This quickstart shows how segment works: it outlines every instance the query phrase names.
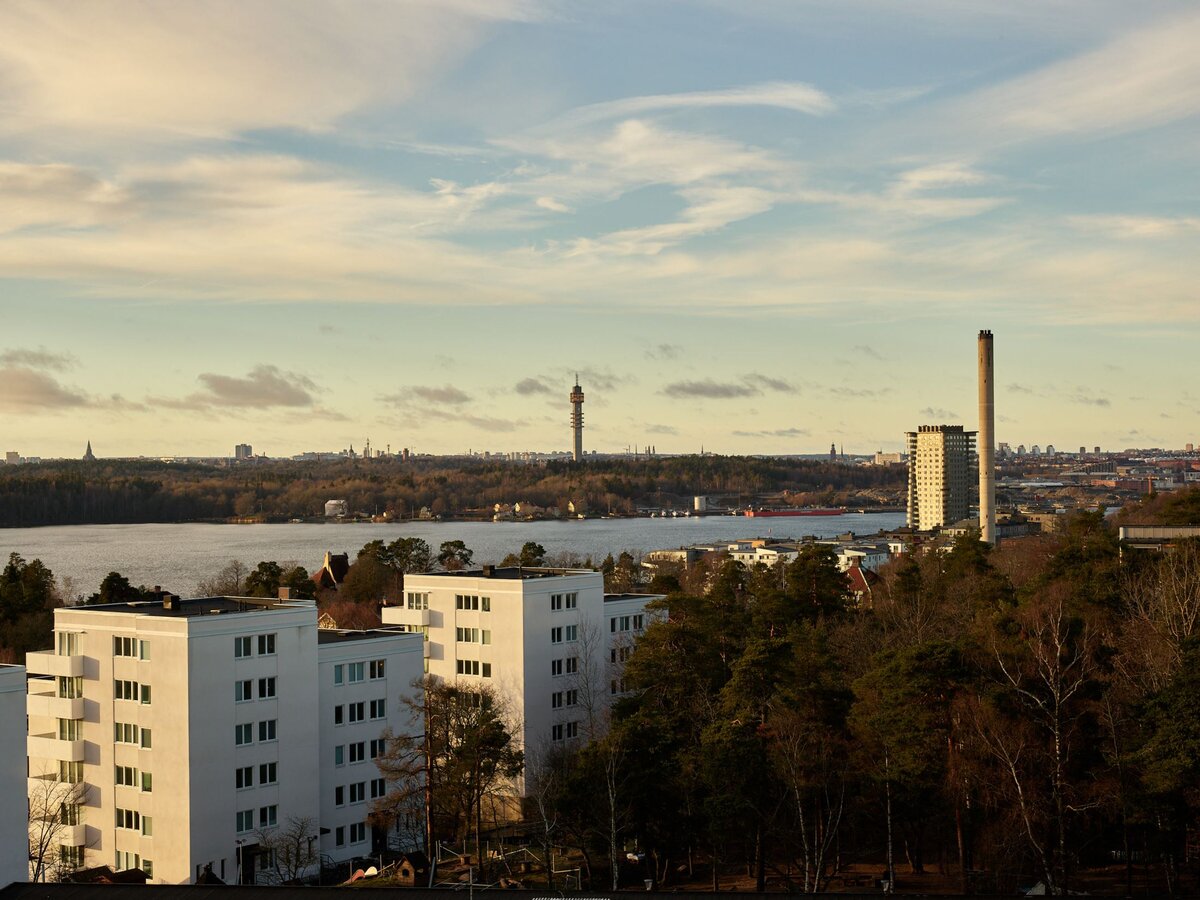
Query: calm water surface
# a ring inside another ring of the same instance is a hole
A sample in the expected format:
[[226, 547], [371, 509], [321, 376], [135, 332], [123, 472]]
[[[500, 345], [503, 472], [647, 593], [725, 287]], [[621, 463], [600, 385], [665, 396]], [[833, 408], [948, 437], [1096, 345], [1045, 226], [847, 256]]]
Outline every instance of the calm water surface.
[[227, 525], [197, 524], [91, 525], [0, 530], [0, 552], [17, 552], [27, 559], [40, 558], [57, 576], [73, 578], [76, 591], [92, 593], [109, 571], [119, 571], [135, 584], [157, 585], [188, 596], [201, 580], [211, 578], [232, 558], [252, 566], [261, 560], [292, 561], [312, 570], [321, 564], [325, 550], [355, 554], [362, 545], [377, 538], [388, 542], [400, 536], [421, 537], [435, 549], [445, 540], [461, 539], [473, 550], [476, 563], [496, 562], [528, 541], [538, 541], [549, 553], [569, 551], [599, 560], [623, 550], [642, 551], [753, 537], [798, 538], [805, 535], [832, 536], [849, 531], [864, 535], [904, 525], [904, 513], [877, 513], [819, 517], [762, 519], [728, 516], [695, 518], [517, 522], [439, 522]]

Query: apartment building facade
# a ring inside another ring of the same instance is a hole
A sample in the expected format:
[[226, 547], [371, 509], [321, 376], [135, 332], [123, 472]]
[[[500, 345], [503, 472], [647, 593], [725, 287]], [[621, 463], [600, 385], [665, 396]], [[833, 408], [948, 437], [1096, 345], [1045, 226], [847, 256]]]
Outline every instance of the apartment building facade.
[[976, 432], [966, 431], [959, 425], [924, 425], [916, 432], [906, 433], [909, 461], [907, 525], [917, 530], [926, 531], [953, 524], [967, 517], [969, 511]]
[[602, 575], [597, 571], [519, 567], [486, 567], [477, 570], [405, 576], [405, 603], [383, 608], [383, 623], [421, 632], [425, 637], [426, 672], [438, 679], [491, 686], [505, 702], [516, 731], [517, 741], [531, 759], [569, 742], [585, 739], [604, 730], [613, 693], [620, 687], [620, 668], [634, 640], [650, 622], [646, 604], [657, 595], [605, 595]]
[[6, 798], [0, 804], [0, 885], [28, 880], [27, 830], [29, 825], [25, 805], [19, 802], [26, 785], [25, 739], [26, 701], [26, 675], [24, 666], [0, 664], [0, 798]]
[[[322, 653], [331, 653], [345, 666], [338, 643], [362, 645], [365, 658], [385, 660], [386, 679], [372, 687], [385, 702], [378, 717], [362, 721], [362, 729], [409, 728], [406, 710], [387, 695], [421, 671], [421, 642], [409, 634], [393, 633], [359, 641], [318, 640], [316, 606], [310, 601], [219, 597], [184, 600], [168, 595], [161, 601], [56, 609], [54, 650], [29, 654], [28, 741], [30, 796], [50, 783], [77, 794], [64, 816], [59, 853], [65, 865], [142, 868], [154, 883], [190, 883], [208, 869], [225, 882], [270, 880], [274, 874], [271, 842], [283, 830], [303, 824], [326, 858], [334, 861], [370, 851], [365, 834], [348, 835], [351, 814], [366, 822], [366, 803], [328, 809], [321, 762], [343, 736], [333, 723], [335, 694], [322, 691]], [[345, 844], [337, 845], [338, 827], [347, 828]]]

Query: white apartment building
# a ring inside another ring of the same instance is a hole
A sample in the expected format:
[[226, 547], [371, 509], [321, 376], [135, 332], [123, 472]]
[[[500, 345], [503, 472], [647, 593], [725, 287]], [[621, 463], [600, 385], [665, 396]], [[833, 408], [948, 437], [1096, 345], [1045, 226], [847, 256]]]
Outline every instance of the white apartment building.
[[25, 734], [25, 707], [26, 675], [24, 666], [0, 664], [0, 798], [4, 798], [0, 805], [0, 886], [11, 883], [28, 880], [28, 821], [25, 804], [18, 801], [26, 787]]
[[383, 622], [424, 633], [427, 673], [444, 680], [491, 685], [507, 703], [519, 744], [531, 758], [560, 744], [586, 738], [603, 730], [612, 696], [624, 689], [620, 681], [621, 666], [636, 638], [650, 622], [645, 604], [661, 595], [605, 595], [601, 573], [591, 570], [484, 566], [478, 570], [405, 576], [405, 604], [383, 608]]
[[[190, 883], [208, 867], [225, 882], [271, 880], [270, 839], [291, 826], [303, 822], [325, 857], [336, 862], [366, 852], [367, 801], [326, 805], [334, 784], [323, 781], [325, 759], [334, 759], [334, 745], [389, 727], [399, 731], [411, 727], [406, 710], [396, 700], [403, 686], [421, 673], [421, 640], [403, 633], [370, 632], [371, 637], [318, 640], [317, 611], [312, 601], [222, 597], [182, 600], [167, 594], [161, 601], [55, 609], [55, 648], [49, 652], [28, 654], [29, 684], [27, 741], [31, 797], [49, 783], [79, 791], [78, 803], [63, 811], [60, 855], [67, 865], [142, 868], [154, 883]], [[347, 686], [342, 694], [332, 682], [336, 666], [359, 662], [382, 677]], [[347, 715], [344, 728], [334, 722], [336, 705], [358, 704]], [[346, 647], [362, 648], [355, 660]]]
[[968, 516], [972, 481], [971, 472], [974, 455], [975, 432], [966, 431], [960, 425], [920, 425], [918, 432], [907, 432], [909, 463], [907, 525], [922, 532], [953, 524]]

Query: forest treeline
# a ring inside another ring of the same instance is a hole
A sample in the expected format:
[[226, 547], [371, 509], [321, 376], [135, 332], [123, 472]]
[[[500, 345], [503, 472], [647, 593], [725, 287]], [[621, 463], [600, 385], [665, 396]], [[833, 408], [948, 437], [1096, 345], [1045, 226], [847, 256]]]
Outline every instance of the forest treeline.
[[497, 503], [529, 502], [552, 512], [565, 513], [569, 502], [593, 514], [628, 514], [645, 505], [688, 510], [694, 494], [724, 494], [749, 501], [759, 494], [788, 492], [784, 502], [800, 505], [838, 503], [869, 507], [884, 498], [898, 499], [906, 475], [899, 467], [864, 467], [805, 460], [707, 455], [633, 460], [594, 460], [582, 465], [556, 461], [539, 464], [435, 458], [411, 460], [335, 460], [320, 462], [278, 462], [226, 467], [125, 460], [62, 461], [20, 466], [0, 466], [0, 527], [78, 524], [116, 524], [257, 518], [268, 522], [322, 516], [328, 499], [345, 499], [350, 513], [412, 518], [424, 508], [439, 516], [481, 514]]
[[649, 626], [624, 668], [621, 698], [606, 736], [529, 768], [528, 777], [544, 791], [547, 817], [593, 858], [622, 864], [618, 849], [633, 841], [648, 854], [647, 875], [664, 884], [740, 871], [805, 892], [822, 891], [848, 863], [868, 863], [883, 872], [891, 856], [897, 879], [936, 868], [953, 876], [963, 891], [1008, 893], [1041, 880], [1050, 894], [1090, 890], [1176, 892], [1197, 886], [1195, 845], [1200, 824], [1200, 542], [1187, 542], [1170, 554], [1122, 553], [1103, 513], [1079, 513], [1064, 534], [1007, 542], [995, 551], [967, 536], [946, 553], [905, 556], [887, 566], [870, 602], [855, 607], [827, 549], [812, 546], [784, 570], [718, 560], [700, 581], [692, 571], [663, 605], [670, 617]]

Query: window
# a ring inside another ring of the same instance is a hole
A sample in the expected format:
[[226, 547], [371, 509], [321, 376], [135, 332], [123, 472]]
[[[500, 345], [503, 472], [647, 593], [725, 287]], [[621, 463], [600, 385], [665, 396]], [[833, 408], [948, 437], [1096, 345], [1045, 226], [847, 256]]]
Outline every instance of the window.
[[348, 682], [352, 684], [364, 681], [364, 663], [360, 662], [347, 664], [348, 674]]
[[59, 859], [61, 864], [66, 868], [75, 869], [83, 866], [84, 849], [83, 845], [74, 846], [68, 845], [60, 845], [59, 852]]
[[148, 880], [153, 879], [153, 864], [151, 860], [147, 859], [142, 860], [141, 868]]
[[253, 766], [238, 767], [235, 772], [235, 786], [237, 790], [241, 790], [253, 787]]
[[386, 780], [383, 778], [375, 778], [370, 783], [370, 793], [371, 799], [377, 799], [383, 797], [386, 793]]
[[456, 672], [460, 675], [480, 675], [480, 664], [478, 660], [468, 660], [460, 659], [456, 661]]
[[273, 741], [277, 739], [277, 720], [264, 720], [259, 722], [259, 735], [258, 739], [260, 742]]
[[70, 719], [58, 718], [58, 740], [73, 741], [82, 739], [82, 735], [83, 719]]
[[572, 689], [565, 692], [565, 705], [569, 707], [576, 706], [578, 705], [578, 696], [579, 692], [575, 689]]
[[122, 786], [136, 786], [137, 782], [137, 772], [136, 768], [129, 766], [115, 766], [115, 784]]
[[372, 680], [379, 680], [385, 678], [385, 660], [372, 660], [369, 665], [369, 678]]
[[555, 659], [551, 661], [551, 673], [553, 677], [561, 676], [563, 673], [563, 667], [564, 661], [561, 659]]
[[58, 697], [65, 699], [78, 699], [83, 697], [83, 680], [82, 676], [58, 676], [57, 680], [58, 692]]
[[339, 685], [343, 684], [343, 665], [338, 664], [333, 667], [333, 681], [334, 685]]
[[274, 827], [277, 823], [277, 805], [263, 806], [259, 810], [259, 827]]
[[115, 813], [116, 827], [122, 829], [140, 830], [140, 817], [138, 811], [120, 808], [116, 808]]
[[639, 631], [643, 630], [644, 626], [644, 618], [643, 614], [638, 614], [633, 616], [633, 626], [634, 630]]
[[420, 592], [407, 592], [407, 607], [411, 610], [428, 610], [428, 593]]
[[355, 803], [363, 802], [365, 798], [366, 781], [349, 784], [349, 803]]
[[77, 803], [60, 803], [59, 823], [66, 826], [75, 826], [80, 824], [81, 804]]
[[141, 776], [141, 790], [144, 792], [152, 792], [153, 786], [152, 773], [142, 771]]
[[480, 597], [480, 605], [481, 611], [490, 612], [490, 597]]
[[376, 759], [383, 755], [386, 749], [386, 743], [384, 739], [374, 739], [370, 741], [369, 748], [369, 755], [372, 760]]
[[482, 677], [490, 678], [492, 674], [492, 668], [491, 663], [484, 662], [481, 666], [481, 673]]
[[252, 732], [252, 725], [249, 723], [235, 725], [235, 745], [246, 745], [252, 743], [253, 739]]
[[354, 823], [349, 826], [350, 832], [350, 844], [366, 842], [366, 832], [365, 823]]
[[265, 763], [259, 765], [259, 781], [260, 785], [269, 785], [277, 783], [277, 762], [271, 762]]
[[382, 719], [386, 715], [385, 711], [386, 703], [385, 699], [370, 700], [370, 719]]
[[552, 644], [558, 644], [563, 642], [563, 627], [559, 626], [551, 628], [551, 640]]
[[141, 832], [143, 836], [153, 836], [153, 821], [152, 817], [143, 815], [142, 817]]
[[344, 705], [338, 705], [334, 707], [334, 725], [342, 725], [344, 722]]
[[480, 597], [473, 595], [456, 595], [456, 609], [461, 610], [471, 610], [478, 611], [480, 608]]
[[276, 651], [276, 636], [273, 632], [272, 634], [263, 634], [257, 636], [257, 651], [258, 655], [274, 655]]
[[362, 701], [348, 704], [349, 714], [349, 721], [351, 724], [363, 721], [365, 717], [365, 703]]
[[137, 639], [133, 637], [123, 637], [113, 636], [113, 655], [116, 657], [127, 657], [136, 658], [138, 654], [137, 647]]
[[560, 741], [564, 739], [564, 725], [560, 723], [552, 726], [551, 733], [551, 739], [554, 741]]
[[117, 850], [115, 853], [115, 861], [114, 865], [117, 870], [126, 870], [140, 868], [140, 855], [134, 852]]
[[140, 728], [140, 746], [145, 749], [150, 749], [152, 746], [152, 740], [151, 729], [147, 728]]
[[360, 741], [349, 745], [349, 762], [352, 764], [362, 762], [365, 757], [365, 743]]
[[563, 705], [563, 692], [560, 691], [552, 693], [551, 698], [551, 703], [552, 709], [560, 709]]
[[235, 658], [243, 658], [251, 656], [251, 638], [248, 636], [235, 638], [235, 649], [234, 654]]
[[569, 657], [565, 659], [565, 669], [567, 674], [576, 674], [578, 671], [578, 657]]
[[276, 677], [267, 677], [258, 679], [258, 695], [260, 699], [273, 698], [276, 696]]
[[554, 611], [576, 609], [578, 596], [576, 592], [564, 594], [555, 594], [551, 595], [551, 610]]
[[335, 766], [341, 766], [345, 764], [345, 749], [344, 745], [338, 745], [334, 747], [334, 762]]
[[241, 810], [236, 812], [236, 831], [240, 833], [250, 832], [253, 828], [253, 810]]
[[139, 651], [138, 658], [142, 660], [148, 660], [151, 658], [150, 653], [150, 643], [146, 640], [139, 640]]
[[143, 684], [140, 687], [140, 702], [144, 705], [151, 705], [151, 686]]
[[625, 693], [627, 689], [625, 685], [624, 679], [615, 679], [611, 681], [610, 691], [613, 696], [618, 694]]
[[462, 643], [477, 643], [479, 640], [479, 629], [475, 628], [465, 627], [456, 627], [456, 641]]
[[340, 826], [335, 829], [335, 844], [337, 847], [341, 847], [345, 845], [345, 826]]
[[74, 656], [79, 654], [79, 634], [72, 632], [58, 632], [56, 636], [57, 655], [64, 656]]
[[565, 626], [565, 640], [568, 642], [576, 642], [578, 635], [578, 625], [574, 624]]
[[245, 702], [252, 699], [252, 680], [240, 680], [235, 682], [235, 702]]
[[71, 762], [59, 760], [59, 783], [77, 784], [82, 782], [83, 774], [83, 764], [81, 761], [77, 762]]
[[128, 680], [114, 680], [114, 700], [138, 701], [139, 697], [139, 687], [137, 682]]
[[574, 738], [578, 736], [578, 722], [566, 722], [566, 738]]
[[345, 805], [345, 787], [340, 785], [335, 787], [334, 792], [334, 798], [335, 806], [339, 807]]

